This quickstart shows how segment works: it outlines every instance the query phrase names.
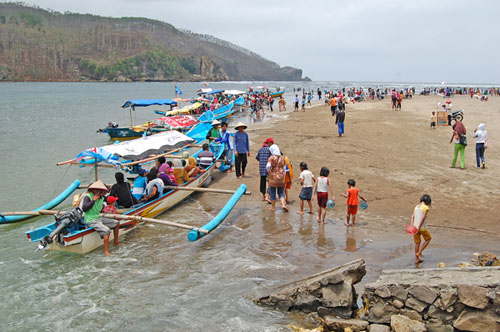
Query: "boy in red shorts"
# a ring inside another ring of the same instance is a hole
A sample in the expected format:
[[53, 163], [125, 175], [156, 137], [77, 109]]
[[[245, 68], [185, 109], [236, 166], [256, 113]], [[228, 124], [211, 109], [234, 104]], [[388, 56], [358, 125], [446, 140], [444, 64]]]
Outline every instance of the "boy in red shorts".
[[348, 226], [350, 225], [350, 219], [352, 215], [352, 226], [354, 226], [359, 203], [358, 197], [364, 201], [367, 200], [359, 194], [359, 189], [355, 187], [355, 180], [349, 179], [347, 183], [348, 187], [347, 192], [342, 194], [342, 196], [347, 198], [347, 219], [345, 225]]

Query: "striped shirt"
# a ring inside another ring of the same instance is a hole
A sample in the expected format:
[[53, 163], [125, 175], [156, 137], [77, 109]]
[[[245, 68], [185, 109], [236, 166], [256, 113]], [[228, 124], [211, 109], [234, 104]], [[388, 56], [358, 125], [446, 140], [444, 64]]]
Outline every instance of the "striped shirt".
[[199, 153], [197, 159], [200, 166], [201, 167], [205, 169], [209, 167], [212, 163], [213, 162], [215, 162], [215, 157], [213, 153], [209, 151], [203, 151]]

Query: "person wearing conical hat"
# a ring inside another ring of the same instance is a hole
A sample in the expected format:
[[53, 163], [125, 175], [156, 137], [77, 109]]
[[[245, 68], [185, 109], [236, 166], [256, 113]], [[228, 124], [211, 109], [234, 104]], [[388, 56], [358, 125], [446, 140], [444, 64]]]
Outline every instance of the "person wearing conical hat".
[[244, 123], [240, 122], [234, 128], [238, 131], [234, 135], [233, 141], [235, 160], [236, 178], [241, 179], [245, 175], [245, 171], [247, 163], [247, 159], [250, 155], [249, 141], [248, 134], [244, 130], [248, 127]]
[[207, 140], [208, 138], [210, 144], [211, 143], [216, 139], [219, 138], [219, 127], [221, 123], [217, 120], [216, 119], [211, 123], [212, 127], [208, 132], [206, 138]]
[[100, 180], [98, 180], [88, 187], [88, 191], [82, 201], [81, 207], [84, 214], [84, 223], [89, 227], [93, 228], [100, 236], [104, 243], [104, 253], [109, 256], [110, 255], [109, 248], [109, 240], [111, 229], [113, 229], [114, 237], [114, 244], [116, 247], [119, 243], [118, 241], [119, 223], [117, 220], [106, 218], [100, 216], [104, 206], [104, 197], [109, 191], [106, 185]]

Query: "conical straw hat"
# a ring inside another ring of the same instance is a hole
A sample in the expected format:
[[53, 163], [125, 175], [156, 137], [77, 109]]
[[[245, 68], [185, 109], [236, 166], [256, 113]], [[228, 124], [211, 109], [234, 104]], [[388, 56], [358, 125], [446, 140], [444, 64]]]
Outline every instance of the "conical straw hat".
[[233, 128], [238, 129], [240, 127], [244, 127], [245, 130], [247, 127], [247, 125], [246, 125], [242, 122], [240, 122]]
[[109, 190], [104, 183], [100, 180], [98, 180], [88, 187], [88, 189], [104, 190], [108, 192]]

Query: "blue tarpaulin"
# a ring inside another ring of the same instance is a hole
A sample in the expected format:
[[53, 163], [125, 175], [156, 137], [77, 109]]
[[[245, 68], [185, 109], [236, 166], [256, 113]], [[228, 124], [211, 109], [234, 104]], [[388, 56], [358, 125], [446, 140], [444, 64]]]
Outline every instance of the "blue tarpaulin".
[[124, 103], [122, 106], [124, 108], [132, 106], [137, 107], [144, 107], [154, 105], [176, 105], [177, 103], [178, 102], [170, 99], [136, 99], [134, 100], [130, 100]]

